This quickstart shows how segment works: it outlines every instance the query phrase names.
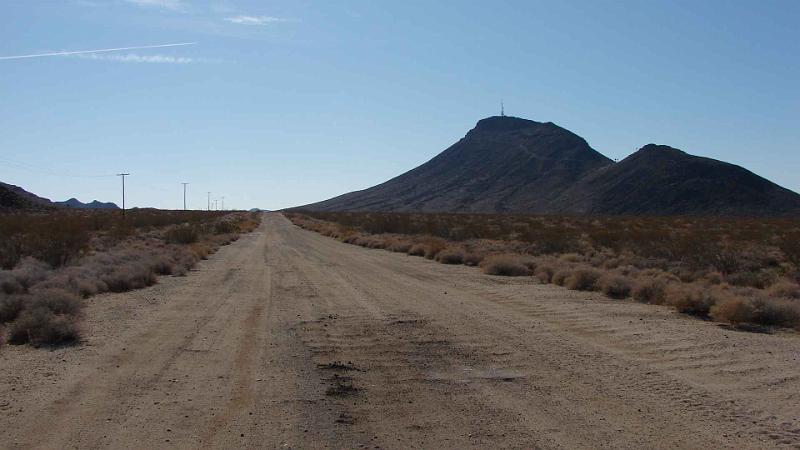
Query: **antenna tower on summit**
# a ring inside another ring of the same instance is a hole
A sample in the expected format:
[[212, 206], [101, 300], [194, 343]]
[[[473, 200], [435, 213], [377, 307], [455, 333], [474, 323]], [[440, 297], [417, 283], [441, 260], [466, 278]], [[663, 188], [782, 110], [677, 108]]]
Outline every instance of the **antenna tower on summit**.
[[503, 117], [505, 116], [504, 109], [504, 103], [502, 99], [501, 102], [501, 116]]

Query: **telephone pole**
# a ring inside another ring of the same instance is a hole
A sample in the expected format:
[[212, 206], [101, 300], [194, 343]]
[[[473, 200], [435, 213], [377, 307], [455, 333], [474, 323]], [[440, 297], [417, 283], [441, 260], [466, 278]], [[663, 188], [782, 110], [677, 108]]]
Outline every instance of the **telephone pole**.
[[125, 215], [125, 177], [131, 175], [128, 173], [120, 173], [116, 176], [120, 176], [122, 180], [122, 212], [123, 218]]
[[223, 211], [225, 210], [224, 206], [224, 202], [225, 196], [222, 196], [221, 199], [221, 210]]
[[210, 211], [211, 209], [211, 201], [210, 196], [211, 192], [209, 190], [207, 193], [208, 197], [207, 198], [207, 210]]
[[186, 187], [189, 183], [184, 182], [180, 184], [184, 185], [183, 186], [183, 210], [186, 211]]

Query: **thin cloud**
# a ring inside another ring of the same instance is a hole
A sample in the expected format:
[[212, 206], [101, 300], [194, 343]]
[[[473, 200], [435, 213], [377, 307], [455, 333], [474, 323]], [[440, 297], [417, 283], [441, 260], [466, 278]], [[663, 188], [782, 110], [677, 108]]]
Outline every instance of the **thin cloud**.
[[210, 60], [186, 57], [180, 57], [164, 55], [152, 55], [126, 54], [122, 55], [114, 54], [93, 54], [85, 54], [71, 55], [82, 59], [86, 59], [104, 61], [111, 61], [129, 63], [173, 64], [188, 64], [195, 63], [210, 62]]
[[185, 9], [182, 0], [125, 0], [126, 2], [134, 4], [139, 6], [146, 7], [152, 7], [162, 9], [177, 11]]
[[290, 19], [268, 16], [260, 16], [241, 15], [225, 18], [224, 20], [232, 23], [246, 25], [264, 25], [272, 23], [289, 22]]
[[113, 52], [131, 50], [135, 50], [161, 48], [194, 45], [197, 43], [191, 42], [187, 43], [162, 44], [156, 45], [115, 48], [105, 49], [73, 51], [65, 51], [35, 54], [6, 56], [0, 56], [0, 60], [7, 60], [33, 58], [55, 56], [63, 56], [102, 53]]

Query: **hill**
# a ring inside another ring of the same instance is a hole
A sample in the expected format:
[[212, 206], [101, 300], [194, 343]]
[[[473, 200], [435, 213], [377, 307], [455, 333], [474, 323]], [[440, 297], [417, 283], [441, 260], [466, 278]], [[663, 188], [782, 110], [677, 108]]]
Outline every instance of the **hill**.
[[25, 190], [18, 186], [0, 182], [0, 211], [5, 210], [25, 210], [48, 209], [54, 208], [56, 206], [48, 199], [37, 196]]
[[58, 205], [63, 206], [68, 208], [79, 209], [119, 209], [119, 206], [112, 202], [102, 202], [95, 200], [89, 203], [84, 203], [80, 201], [75, 198], [69, 198], [71, 199], [61, 202], [54, 202]]
[[431, 160], [420, 166], [380, 185], [303, 207], [316, 210], [401, 211], [426, 212], [549, 212], [556, 206], [552, 202], [577, 179], [597, 169], [611, 165], [612, 161], [590, 147], [584, 139], [554, 124], [503, 116], [483, 119], [466, 136]]
[[377, 186], [297, 208], [315, 211], [362, 211], [565, 214], [630, 215], [800, 216], [800, 195], [777, 185], [739, 166], [707, 158], [693, 156], [672, 147], [649, 144], [617, 164], [590, 147], [583, 138], [550, 122], [544, 123], [514, 117], [496, 116], [483, 119], [459, 141], [429, 161], [403, 174]]

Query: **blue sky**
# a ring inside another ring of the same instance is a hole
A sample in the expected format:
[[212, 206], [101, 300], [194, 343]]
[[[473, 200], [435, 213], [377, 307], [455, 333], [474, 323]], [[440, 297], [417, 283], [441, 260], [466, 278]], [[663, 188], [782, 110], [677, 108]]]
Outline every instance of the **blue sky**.
[[128, 205], [180, 208], [183, 181], [189, 182], [188, 207], [205, 208], [207, 190], [214, 199], [224, 195], [226, 208], [280, 208], [311, 202], [374, 185], [426, 161], [463, 136], [481, 118], [499, 113], [499, 99], [505, 99], [506, 114], [559, 124], [586, 138], [593, 147], [612, 158], [622, 158], [648, 143], [668, 144], [689, 152], [739, 164], [792, 190], [800, 191], [800, 82], [800, 1], [566, 1], [562, 2], [374, 1], [33, 0], [5, 0], [0, 7], [0, 57], [190, 42], [194, 45], [16, 59], [0, 59], [0, 179], [52, 199], [120, 201], [119, 171], [128, 171]]

